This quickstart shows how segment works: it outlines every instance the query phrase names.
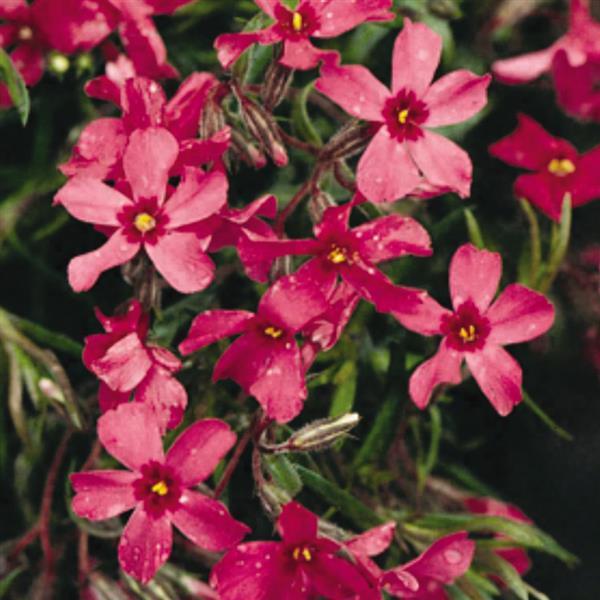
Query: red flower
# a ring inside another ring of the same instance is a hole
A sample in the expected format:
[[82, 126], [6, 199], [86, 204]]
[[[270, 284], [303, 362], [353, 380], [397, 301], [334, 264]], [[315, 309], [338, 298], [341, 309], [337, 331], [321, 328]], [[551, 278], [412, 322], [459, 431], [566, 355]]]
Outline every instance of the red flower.
[[152, 409], [162, 432], [178, 426], [181, 421], [187, 402], [187, 394], [184, 388], [172, 375], [181, 369], [181, 362], [170, 352], [164, 348], [146, 342], [148, 327], [148, 315], [144, 314], [138, 301], [132, 300], [124, 316], [106, 317], [96, 308], [96, 314], [106, 333], [88, 336], [85, 340], [83, 360], [87, 368], [101, 380], [98, 399], [102, 412], [112, 409], [124, 402], [128, 401], [133, 391], [135, 401], [147, 403]]
[[281, 422], [287, 422], [299, 414], [307, 394], [305, 382], [305, 370], [295, 336], [312, 319], [326, 310], [328, 305], [321, 291], [292, 275], [280, 278], [261, 298], [256, 314], [239, 310], [211, 310], [200, 314], [194, 319], [187, 337], [179, 346], [180, 353], [187, 355], [224, 337], [241, 334], [223, 354], [215, 366], [212, 380], [230, 378], [237, 382], [246, 392], [256, 398], [269, 417]]
[[169, 174], [178, 157], [179, 146], [175, 137], [163, 128], [149, 127], [132, 133], [123, 158], [123, 169], [132, 194], [126, 194], [95, 179], [82, 176], [72, 178], [55, 196], [54, 204], [62, 204], [74, 218], [101, 226], [109, 235], [109, 239], [101, 248], [73, 259], [69, 265], [69, 282], [76, 292], [90, 289], [103, 271], [125, 263], [130, 260], [143, 248], [157, 269], [172, 287], [185, 294], [200, 291], [209, 285], [213, 277], [214, 265], [205, 252], [211, 237], [198, 238], [194, 229], [226, 204], [227, 180], [223, 173], [217, 172], [206, 174], [199, 169], [185, 167], [181, 183], [165, 202]]
[[92, 121], [82, 132], [69, 161], [60, 166], [60, 170], [69, 177], [82, 174], [101, 179], [117, 179], [123, 176], [123, 157], [133, 131], [150, 127], [161, 127], [169, 131], [179, 142], [178, 158], [171, 168], [171, 174], [179, 174], [184, 166], [198, 166], [205, 163], [219, 161], [229, 142], [229, 130], [225, 129], [209, 140], [197, 140], [198, 124], [207, 98], [218, 82], [211, 73], [193, 73], [181, 85], [171, 100], [167, 102], [163, 89], [158, 83], [144, 77], [129, 77], [131, 66], [122, 55], [107, 71], [108, 75], [97, 78], [87, 83], [86, 90], [90, 96], [113, 101], [123, 110], [122, 118], [102, 118]]
[[383, 21], [392, 19], [394, 15], [390, 12], [391, 0], [354, 0], [350, 2], [343, 0], [301, 0], [295, 9], [291, 9], [281, 0], [256, 0], [256, 4], [275, 22], [267, 28], [258, 31], [219, 35], [215, 41], [219, 62], [228, 69], [246, 49], [255, 43], [267, 45], [283, 42], [283, 52], [278, 62], [292, 69], [309, 69], [315, 67], [323, 59], [337, 60], [339, 54], [335, 51], [323, 51], [313, 46], [310, 41], [310, 37], [323, 38], [335, 37], [367, 21]]
[[475, 542], [468, 539], [466, 532], [459, 532], [440, 538], [419, 556], [410, 562], [386, 571], [382, 570], [371, 558], [380, 554], [388, 548], [393, 538], [395, 523], [391, 522], [369, 530], [353, 538], [344, 544], [366, 574], [373, 590], [371, 598], [380, 598], [382, 590], [394, 597], [418, 600], [444, 600], [448, 598], [443, 585], [451, 584], [469, 569], [475, 551]]
[[420, 291], [407, 288], [392, 287], [389, 280], [374, 266], [381, 262], [407, 255], [430, 256], [432, 252], [430, 239], [426, 230], [416, 220], [398, 215], [391, 215], [379, 218], [351, 229], [348, 222], [353, 205], [349, 203], [340, 207], [330, 207], [325, 211], [322, 221], [314, 229], [316, 239], [298, 240], [263, 240], [249, 234], [239, 245], [240, 255], [247, 260], [270, 260], [283, 255], [311, 255], [315, 256], [297, 271], [298, 279], [323, 291], [328, 297], [332, 294], [339, 277], [364, 298], [377, 305], [384, 303], [388, 294], [404, 293], [406, 305], [405, 310], [409, 311], [417, 304]]
[[600, 181], [597, 175], [600, 165], [600, 145], [584, 154], [579, 155], [576, 150], [567, 140], [553, 137], [534, 120], [526, 115], [519, 113], [517, 129], [511, 134], [491, 145], [489, 150], [492, 155], [511, 165], [530, 170], [535, 172], [519, 176], [514, 185], [514, 193], [519, 198], [523, 198], [532, 203], [553, 220], [560, 221], [562, 205], [566, 194], [570, 195], [572, 207], [578, 207], [600, 197]]
[[367, 598], [369, 593], [368, 584], [355, 565], [336, 555], [341, 548], [340, 544], [318, 535], [318, 517], [296, 502], [290, 502], [284, 506], [277, 524], [278, 531], [282, 538], [281, 542], [253, 542], [242, 544], [228, 552], [214, 568], [211, 574], [211, 583], [217, 590], [221, 600], [277, 600], [281, 599], [310, 600], [322, 597], [334, 600], [345, 600], [349, 598]]
[[119, 545], [119, 561], [124, 571], [144, 583], [148, 582], [169, 557], [172, 544], [172, 524], [176, 527], [192, 542], [209, 551], [222, 551], [238, 543], [250, 529], [232, 518], [223, 504], [191, 489], [208, 477], [235, 442], [236, 437], [227, 424], [217, 419], [206, 419], [196, 422], [179, 435], [165, 456], [158, 426], [149, 407], [141, 404], [124, 404], [104, 415], [98, 420], [97, 431], [100, 442], [109, 453], [131, 471], [108, 470], [73, 473], [69, 478], [76, 493], [72, 501], [72, 509], [78, 516], [95, 521], [111, 518], [131, 509], [135, 509], [125, 527]]
[[441, 383], [459, 384], [461, 380], [460, 366], [464, 358], [476, 382], [499, 414], [505, 417], [522, 399], [522, 371], [518, 363], [503, 349], [504, 345], [528, 341], [545, 333], [554, 321], [553, 305], [542, 295], [519, 284], [509, 285], [492, 304], [499, 283], [502, 269], [501, 258], [498, 253], [480, 250], [468, 243], [456, 250], [451, 262], [449, 275], [453, 312], [444, 308], [431, 298], [425, 299], [414, 314], [394, 313], [393, 306], [387, 307], [404, 326], [423, 335], [442, 335], [443, 339], [435, 356], [418, 366], [410, 378], [409, 391], [413, 402], [422, 410], [428, 405], [434, 388]]
[[480, 77], [466, 70], [453, 71], [432, 84], [432, 79], [439, 63], [442, 44], [441, 37], [423, 24], [413, 24], [405, 17], [403, 29], [396, 39], [393, 55], [391, 92], [363, 66], [337, 66], [333, 64], [323, 65], [316, 88], [355, 117], [372, 122], [377, 132], [358, 163], [357, 180], [358, 189], [371, 202], [395, 201], [422, 185], [421, 173], [432, 188], [451, 189], [464, 198], [469, 195], [472, 175], [472, 164], [467, 154], [451, 141], [429, 129], [461, 122], [478, 112], [487, 103], [486, 92], [490, 79], [489, 75]]

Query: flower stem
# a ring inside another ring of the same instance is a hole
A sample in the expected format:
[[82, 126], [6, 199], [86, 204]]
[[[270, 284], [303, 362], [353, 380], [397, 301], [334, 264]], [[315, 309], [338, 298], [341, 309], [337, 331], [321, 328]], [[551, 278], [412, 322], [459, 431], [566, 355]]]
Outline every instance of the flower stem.
[[541, 259], [541, 242], [539, 225], [536, 214], [531, 205], [525, 198], [521, 198], [519, 203], [528, 221], [530, 238], [530, 264], [528, 281], [527, 282], [530, 286], [535, 288], [540, 273]]

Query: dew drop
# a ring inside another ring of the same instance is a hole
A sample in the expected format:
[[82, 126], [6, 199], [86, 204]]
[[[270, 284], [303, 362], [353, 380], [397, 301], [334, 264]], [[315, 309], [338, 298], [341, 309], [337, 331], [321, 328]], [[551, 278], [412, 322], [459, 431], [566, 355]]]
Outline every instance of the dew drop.
[[462, 554], [456, 550], [451, 549], [444, 551], [444, 557], [449, 564], [457, 564], [461, 562], [462, 558]]

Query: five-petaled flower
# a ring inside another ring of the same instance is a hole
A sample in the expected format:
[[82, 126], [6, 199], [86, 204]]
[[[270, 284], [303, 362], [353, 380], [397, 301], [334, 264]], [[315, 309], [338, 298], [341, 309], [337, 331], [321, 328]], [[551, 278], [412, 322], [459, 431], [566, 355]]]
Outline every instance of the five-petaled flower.
[[245, 50], [253, 44], [271, 45], [279, 42], [283, 42], [283, 52], [278, 62], [290, 68], [306, 70], [315, 67], [322, 60], [337, 61], [339, 54], [335, 51], [320, 50], [311, 44], [310, 37], [323, 38], [335, 37], [367, 21], [384, 21], [394, 18], [390, 10], [391, 0], [308, 0], [301, 0], [295, 9], [291, 9], [281, 0], [256, 0], [256, 4], [275, 22], [268, 27], [258, 31], [220, 34], [215, 41], [215, 46], [219, 60], [225, 68], [229, 68]]
[[404, 326], [423, 335], [442, 335], [443, 339], [436, 354], [418, 367], [410, 377], [409, 392], [414, 403], [423, 410], [428, 404], [434, 389], [440, 383], [458, 384], [461, 380], [461, 365], [464, 358], [476, 382], [499, 414], [506, 417], [522, 399], [522, 371], [519, 365], [502, 346], [528, 341], [545, 333], [554, 321], [553, 305], [541, 294], [518, 284], [512, 284], [506, 287], [496, 300], [492, 303], [501, 278], [502, 262], [499, 253], [479, 250], [470, 244], [465, 244], [456, 251], [450, 264], [449, 279], [453, 311], [444, 308], [431, 298], [424, 301], [413, 314], [394, 313], [393, 306], [387, 307]]
[[358, 189], [371, 202], [394, 201], [405, 196], [422, 184], [422, 175], [433, 188], [454, 190], [462, 197], [469, 196], [472, 176], [472, 164], [467, 154], [455, 144], [431, 129], [464, 121], [482, 109], [487, 100], [486, 92], [491, 76], [478, 76], [466, 70], [459, 70], [448, 74], [432, 84], [433, 75], [439, 63], [442, 45], [441, 37], [422, 23], [414, 24], [406, 17], [403, 29], [396, 39], [392, 60], [392, 85], [390, 90], [381, 83], [364, 67], [359, 65], [343, 66], [324, 64], [316, 88], [353, 116], [373, 123], [377, 132], [358, 162], [357, 181]]
[[490, 146], [489, 150], [492, 155], [513, 166], [535, 171], [535, 173], [522, 175], [517, 178], [514, 185], [515, 195], [532, 203], [553, 220], [560, 221], [562, 206], [567, 193], [573, 207], [578, 207], [600, 197], [600, 179], [598, 173], [600, 166], [600, 145], [582, 155], [566, 140], [553, 137], [528, 115], [520, 114], [517, 130]]
[[103, 271], [130, 261], [142, 247], [156, 268], [173, 288], [183, 293], [197, 292], [207, 287], [213, 279], [214, 265], [205, 252], [211, 237], [198, 229], [206, 219], [214, 214], [226, 204], [227, 184], [225, 174], [217, 171], [207, 173], [192, 167], [185, 167], [179, 185], [165, 202], [169, 174], [178, 157], [179, 145], [174, 136], [163, 128], [150, 127], [133, 131], [123, 158], [123, 167], [126, 180], [118, 189], [84, 175], [72, 178], [55, 196], [55, 204], [62, 204], [74, 218], [98, 225], [109, 235], [108, 241], [99, 249], [72, 259], [68, 267], [69, 282], [75, 291], [85, 291], [91, 288]]
[[100, 380], [98, 398], [101, 411], [105, 412], [127, 401], [133, 392], [136, 401], [145, 403], [151, 407], [162, 432], [175, 427], [180, 423], [187, 404], [187, 394], [185, 389], [172, 375], [182, 367], [179, 359], [166, 349], [146, 341], [149, 323], [149, 316], [143, 312], [140, 303], [132, 299], [124, 315], [107, 317], [96, 308], [96, 314], [106, 333], [87, 336], [83, 356], [84, 363]]
[[229, 551], [213, 569], [210, 582], [217, 590], [222, 600], [269, 600], [277, 598], [293, 598], [297, 600], [311, 600], [317, 597], [339, 600], [354, 598], [369, 598], [369, 584], [356, 565], [336, 555], [342, 546], [330, 539], [318, 536], [318, 517], [295, 501], [284, 506], [277, 522], [278, 531], [282, 538], [281, 542], [265, 541], [244, 543]]
[[348, 203], [339, 207], [331, 207], [326, 210], [321, 221], [314, 229], [316, 239], [298, 240], [267, 240], [248, 234], [239, 245], [240, 255], [247, 261], [272, 260], [281, 255], [311, 255], [315, 256], [296, 272], [298, 279], [323, 291], [327, 297], [332, 295], [339, 277], [364, 298], [377, 306], [384, 303], [388, 295], [393, 294], [396, 302], [402, 294], [406, 305], [404, 310], [409, 311], [419, 302], [420, 290], [392, 286], [383, 273], [374, 267], [378, 263], [407, 255], [430, 256], [432, 252], [430, 239], [426, 230], [414, 219], [397, 215], [381, 217], [354, 228], [349, 227], [349, 218], [354, 204]]
[[309, 322], [328, 308], [324, 294], [314, 286], [301, 280], [294, 275], [281, 277], [261, 298], [256, 314], [240, 310], [211, 310], [200, 314], [194, 319], [187, 337], [179, 346], [180, 353], [187, 355], [224, 337], [241, 334], [223, 354], [215, 366], [212, 380], [230, 378], [237, 382], [247, 393], [255, 397], [270, 417], [280, 422], [288, 422], [301, 411], [307, 392], [305, 381], [305, 368], [295, 336]]
[[169, 557], [172, 544], [172, 524], [195, 544], [210, 551], [222, 551], [238, 543], [249, 530], [245, 525], [232, 518], [223, 504], [191, 488], [205, 480], [233, 445], [236, 437], [227, 424], [217, 419], [206, 419], [196, 422], [179, 435], [165, 455], [157, 423], [152, 412], [145, 404], [124, 404], [100, 417], [97, 427], [98, 437], [105, 450], [130, 470], [102, 470], [73, 473], [69, 478], [76, 493], [72, 501], [72, 508], [78, 516], [92, 520], [108, 519], [134, 508], [119, 542], [119, 562], [127, 573], [145, 583], [149, 581]]

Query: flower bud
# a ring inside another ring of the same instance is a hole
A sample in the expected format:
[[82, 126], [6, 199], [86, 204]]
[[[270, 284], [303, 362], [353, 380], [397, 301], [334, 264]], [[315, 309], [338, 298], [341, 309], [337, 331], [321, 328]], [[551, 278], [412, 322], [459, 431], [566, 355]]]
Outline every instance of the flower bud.
[[62, 390], [52, 379], [45, 377], [39, 379], [38, 385], [39, 389], [46, 397], [56, 401], [60, 403], [64, 403], [65, 399]]
[[351, 120], [336, 133], [322, 149], [319, 155], [319, 160], [323, 162], [328, 162], [347, 158], [359, 152], [365, 147], [373, 132], [373, 126], [370, 124], [363, 124], [356, 120]]
[[287, 440], [287, 445], [290, 451], [310, 451], [323, 449], [330, 446], [341, 437], [346, 435], [350, 431], [360, 422], [360, 415], [357, 413], [347, 413], [338, 417], [324, 419], [315, 421], [307, 425], [296, 432]]
[[326, 209], [338, 205], [332, 195], [320, 189], [318, 189], [309, 199], [307, 207], [310, 218], [313, 224], [320, 223], [323, 215]]
[[288, 255], [289, 256], [284, 256], [278, 257], [274, 260], [269, 276], [270, 281], [273, 282], [277, 281], [281, 277], [291, 274], [293, 270], [292, 257]]
[[264, 82], [261, 91], [261, 95], [266, 111], [272, 111], [278, 105], [285, 96], [290, 86], [293, 76], [293, 70], [274, 60], [270, 65], [266, 73]]
[[259, 169], [266, 166], [267, 160], [263, 153], [251, 142], [244, 137], [239, 131], [232, 130], [231, 143], [231, 147], [233, 151], [238, 158], [252, 167]]
[[202, 111], [199, 127], [199, 134], [202, 139], [208, 139], [223, 129], [226, 125], [224, 113], [220, 105], [222, 97], [224, 93], [223, 86], [219, 85], [214, 87], [209, 94]]
[[49, 71], [56, 75], [60, 77], [64, 75], [68, 71], [70, 67], [70, 62], [69, 58], [65, 55], [61, 53], [57, 52], [53, 52], [49, 54], [48, 63], [48, 67]]

